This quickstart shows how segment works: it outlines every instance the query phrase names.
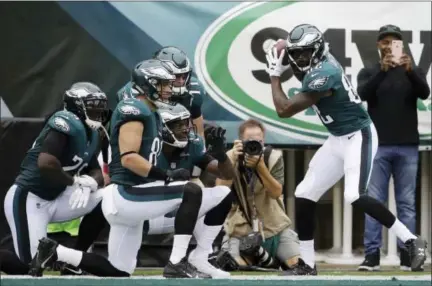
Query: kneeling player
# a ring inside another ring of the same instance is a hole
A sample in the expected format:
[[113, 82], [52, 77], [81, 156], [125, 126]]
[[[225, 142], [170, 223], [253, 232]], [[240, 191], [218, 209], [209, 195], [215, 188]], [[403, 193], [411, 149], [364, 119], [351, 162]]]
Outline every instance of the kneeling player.
[[[193, 177], [199, 177], [201, 170], [210, 172], [221, 178], [226, 179], [232, 178], [234, 171], [231, 162], [225, 154], [224, 143], [225, 139], [224, 136], [225, 130], [221, 128], [214, 128], [208, 133], [207, 144], [211, 148], [216, 159], [207, 154], [205, 148], [204, 143], [202, 138], [194, 132], [191, 132], [190, 123], [190, 113], [183, 105], [177, 104], [172, 108], [161, 109], [160, 113], [165, 126], [162, 133], [163, 143], [162, 152], [158, 159], [158, 166], [164, 168], [174, 170], [178, 168], [183, 168], [191, 171]], [[213, 242], [221, 230], [222, 226], [231, 207], [231, 196], [227, 196], [228, 188], [221, 186], [216, 186], [215, 188], [203, 188], [203, 200], [202, 205], [212, 204], [212, 201], [219, 200], [221, 196], [225, 197], [219, 204], [198, 220], [193, 233], [197, 242], [197, 248], [193, 250], [189, 256], [189, 262], [202, 272], [210, 275], [214, 278], [226, 278], [230, 276], [229, 273], [216, 268], [208, 262], [208, 257], [212, 250], [212, 246]], [[174, 224], [175, 218], [171, 213], [148, 221], [149, 225], [149, 229], [148, 234], [155, 234], [172, 233], [176, 229]], [[168, 266], [165, 271], [168, 274], [171, 270]]]
[[164, 275], [168, 277], [201, 278], [210, 276], [200, 272], [186, 260], [186, 251], [198, 216], [202, 216], [223, 200], [224, 196], [215, 199], [209, 205], [201, 204], [203, 195], [200, 187], [187, 181], [190, 177], [190, 171], [183, 169], [165, 170], [157, 166], [162, 144], [161, 136], [162, 130], [162, 122], [157, 111], [159, 99], [171, 94], [172, 83], [175, 78], [169, 66], [158, 60], [148, 60], [140, 63], [133, 71], [133, 83], [140, 92], [136, 98], [127, 99], [120, 102], [113, 113], [111, 123], [111, 135], [112, 161], [110, 165], [111, 185], [105, 188], [102, 207], [105, 216], [110, 225], [110, 231], [108, 245], [108, 259], [93, 253], [85, 253], [64, 247], [49, 239], [42, 240], [38, 248], [38, 255], [34, 260], [34, 268], [43, 269], [45, 264], [55, 260], [66, 262], [94, 275], [124, 277], [132, 274], [136, 266], [136, 257], [142, 241], [143, 221], [161, 216], [178, 208], [175, 225], [175, 233], [172, 254], [169, 267], [175, 275]]
[[103, 183], [102, 173], [97, 161], [97, 156], [100, 143], [99, 128], [107, 112], [107, 99], [105, 94], [94, 84], [84, 82], [75, 84], [64, 94], [64, 110], [59, 111], [52, 115], [22, 162], [20, 173], [6, 195], [4, 204], [6, 217], [11, 230], [16, 254], [2, 251], [0, 257], [3, 272], [14, 274], [29, 274], [29, 264], [36, 253], [39, 240], [47, 236], [47, 223], [66, 221], [80, 217], [89, 212], [96, 206], [101, 199], [94, 193]]

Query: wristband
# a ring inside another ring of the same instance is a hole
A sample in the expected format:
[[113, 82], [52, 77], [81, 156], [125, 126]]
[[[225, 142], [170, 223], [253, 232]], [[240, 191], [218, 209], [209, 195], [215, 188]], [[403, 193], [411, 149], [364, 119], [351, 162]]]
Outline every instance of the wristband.
[[155, 166], [152, 166], [148, 173], [147, 177], [153, 179], [157, 180], [161, 180], [165, 181], [167, 177], [167, 172]]

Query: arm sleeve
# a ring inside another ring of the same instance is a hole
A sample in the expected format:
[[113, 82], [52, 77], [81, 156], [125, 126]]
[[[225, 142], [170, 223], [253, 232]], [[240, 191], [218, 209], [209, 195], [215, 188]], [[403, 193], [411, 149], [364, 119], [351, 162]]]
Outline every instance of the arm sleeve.
[[42, 144], [41, 149], [41, 153], [47, 153], [54, 156], [55, 157], [60, 161], [61, 158], [64, 150], [67, 148], [69, 141], [69, 136], [63, 133], [56, 130], [51, 129], [46, 136]]
[[358, 85], [357, 92], [360, 97], [363, 101], [366, 101], [372, 98], [376, 95], [376, 91], [378, 87], [385, 77], [386, 73], [384, 71], [380, 70], [375, 75], [371, 76], [371, 73], [365, 68], [363, 68], [359, 73], [357, 77]]
[[418, 68], [414, 68], [414, 70], [410, 72], [408, 72], [408, 76], [412, 82], [414, 94], [413, 95], [419, 98], [424, 100], [428, 98], [430, 93], [430, 89], [426, 79], [426, 76], [422, 69]]

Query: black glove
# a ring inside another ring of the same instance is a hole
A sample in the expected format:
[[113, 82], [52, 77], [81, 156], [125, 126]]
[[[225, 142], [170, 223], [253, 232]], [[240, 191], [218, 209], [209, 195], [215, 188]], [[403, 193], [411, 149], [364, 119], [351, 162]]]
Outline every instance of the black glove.
[[219, 161], [225, 161], [227, 157], [225, 153], [225, 143], [226, 139], [225, 136], [226, 130], [221, 127], [211, 127], [206, 130], [205, 139], [206, 143], [208, 146], [208, 151], [213, 157]]
[[167, 177], [165, 183], [167, 184], [174, 181], [189, 181], [191, 177], [190, 171], [186, 169], [182, 168], [174, 170], [168, 170], [166, 174], [167, 174]]

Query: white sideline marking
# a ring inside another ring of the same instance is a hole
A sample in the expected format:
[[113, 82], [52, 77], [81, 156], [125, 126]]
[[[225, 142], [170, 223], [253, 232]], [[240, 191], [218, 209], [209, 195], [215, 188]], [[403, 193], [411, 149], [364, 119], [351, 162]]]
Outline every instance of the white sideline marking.
[[[328, 275], [316, 276], [287, 276], [265, 275], [250, 276], [248, 275], [233, 275], [229, 280], [318, 280], [351, 281], [349, 280], [364, 281], [380, 280], [385, 281], [391, 280], [408, 281], [431, 281], [431, 277], [429, 273], [424, 275], [419, 275], [413, 276], [409, 275], [397, 276], [335, 276]], [[1, 280], [24, 279], [41, 279], [39, 280], [48, 279], [80, 279], [84, 280], [89, 279], [106, 280], [137, 279], [148, 280], [150, 279], [157, 280], [166, 279], [159, 275], [137, 276], [133, 276], [129, 278], [107, 278], [91, 276], [54, 276], [34, 277], [36, 278], [22, 275], [2, 275]]]

